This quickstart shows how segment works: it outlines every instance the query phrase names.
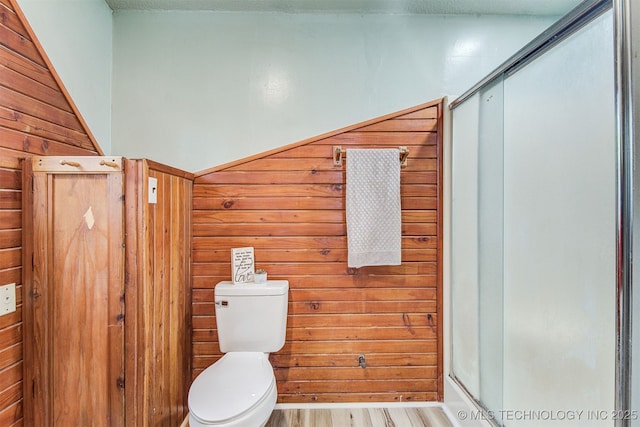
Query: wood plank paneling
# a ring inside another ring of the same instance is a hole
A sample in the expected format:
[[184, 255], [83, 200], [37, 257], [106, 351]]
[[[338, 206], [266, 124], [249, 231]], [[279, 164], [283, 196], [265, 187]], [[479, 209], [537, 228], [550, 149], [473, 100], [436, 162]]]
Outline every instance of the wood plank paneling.
[[23, 424], [23, 350], [22, 245], [23, 233], [30, 233], [22, 227], [22, 171], [20, 159], [32, 155], [96, 155], [101, 151], [51, 65], [15, 0], [1, 0], [0, 5], [0, 118], [0, 284], [16, 282], [17, 286], [17, 312], [0, 317], [0, 425], [19, 426]]
[[[126, 402], [127, 426], [177, 426], [187, 413], [187, 397], [191, 374], [191, 247], [191, 219], [192, 175], [145, 160], [126, 160], [127, 190], [127, 289], [125, 297], [127, 301], [126, 323], [127, 347], [126, 375], [127, 381]], [[149, 203], [148, 177], [157, 178], [157, 203]]]
[[[271, 357], [278, 383], [279, 402], [317, 402], [427, 400], [442, 399], [441, 253], [442, 231], [441, 206], [442, 99], [434, 102], [351, 126], [345, 129], [205, 171], [196, 175], [193, 193], [193, 377], [219, 358], [213, 296], [214, 284], [230, 277], [230, 248], [254, 246], [257, 267], [265, 268], [272, 279], [287, 279], [290, 283], [288, 324], [285, 347]], [[408, 167], [401, 170], [402, 228], [402, 266], [348, 268], [344, 199], [345, 168], [332, 166], [333, 145], [364, 148], [407, 146], [410, 151]], [[358, 356], [365, 355], [366, 368], [359, 367]]]

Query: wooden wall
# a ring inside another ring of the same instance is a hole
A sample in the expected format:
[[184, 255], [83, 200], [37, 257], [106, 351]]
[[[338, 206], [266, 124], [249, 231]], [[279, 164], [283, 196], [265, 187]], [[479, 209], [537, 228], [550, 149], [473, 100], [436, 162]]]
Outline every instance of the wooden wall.
[[22, 266], [21, 243], [22, 239], [21, 184], [22, 180], [20, 158], [31, 155], [90, 155], [101, 154], [101, 150], [82, 119], [14, 0], [0, 0], [0, 267], [0, 284], [17, 283], [17, 312], [0, 317], [0, 426], [22, 426], [22, 380], [23, 376], [22, 353], [22, 288], [21, 284]]
[[[188, 412], [187, 401], [191, 367], [191, 207], [193, 175], [188, 173], [147, 160], [126, 160], [126, 269], [127, 273], [125, 297], [126, 301], [125, 327], [126, 343], [125, 378], [127, 426], [179, 426]], [[157, 178], [156, 203], [149, 203], [148, 177]]]
[[[276, 370], [280, 402], [425, 401], [442, 400], [441, 250], [442, 246], [442, 99], [246, 159], [196, 174], [193, 195], [193, 378], [221, 356], [217, 343], [213, 294], [216, 282], [230, 279], [230, 248], [254, 246], [257, 266], [267, 270], [270, 278], [290, 280], [290, 297], [287, 338], [284, 348], [270, 357]], [[333, 167], [331, 150], [334, 145], [353, 148], [407, 146], [410, 151], [407, 168], [401, 170], [402, 226], [402, 266], [347, 268], [347, 247], [344, 205], [345, 167]], [[365, 355], [367, 367], [363, 369], [358, 364], [359, 354]]]
[[[198, 174], [193, 190], [193, 361], [192, 377], [220, 357], [216, 341], [213, 295], [214, 284], [230, 277], [229, 248], [243, 246], [255, 246], [258, 265], [268, 270], [271, 278], [287, 278], [291, 284], [287, 344], [273, 358], [282, 402], [438, 400], [442, 398], [441, 263], [441, 100], [384, 117]], [[22, 367], [21, 240], [21, 158], [33, 155], [98, 155], [102, 153], [14, 0], [0, 0], [0, 203], [0, 283], [17, 283], [18, 312], [0, 318], [0, 425], [22, 426]], [[353, 270], [346, 267], [346, 233], [344, 219], [344, 168], [333, 168], [331, 160], [331, 145], [362, 147], [407, 145], [411, 151], [408, 168], [402, 170], [403, 240], [403, 265], [396, 267], [370, 267]], [[358, 355], [366, 355], [367, 369], [358, 367]]]

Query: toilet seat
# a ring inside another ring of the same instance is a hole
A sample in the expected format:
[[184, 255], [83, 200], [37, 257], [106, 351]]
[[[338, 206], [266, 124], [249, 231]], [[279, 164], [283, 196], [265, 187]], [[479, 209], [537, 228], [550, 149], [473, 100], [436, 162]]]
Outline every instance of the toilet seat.
[[189, 407], [190, 415], [197, 419], [203, 425], [222, 425], [230, 423], [259, 406], [266, 399], [274, 394], [276, 385], [272, 367], [268, 359], [268, 354], [260, 352], [230, 352], [202, 372], [194, 381], [189, 392]]

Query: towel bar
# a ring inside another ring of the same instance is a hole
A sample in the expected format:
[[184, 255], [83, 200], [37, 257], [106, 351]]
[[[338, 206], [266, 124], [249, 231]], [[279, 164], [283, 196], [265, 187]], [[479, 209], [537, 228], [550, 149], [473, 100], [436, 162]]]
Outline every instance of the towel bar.
[[[346, 154], [346, 150], [343, 150], [341, 146], [333, 146], [332, 150], [333, 154], [333, 166], [342, 166]], [[401, 167], [404, 168], [407, 166], [409, 151], [406, 146], [399, 146], [399, 159]]]

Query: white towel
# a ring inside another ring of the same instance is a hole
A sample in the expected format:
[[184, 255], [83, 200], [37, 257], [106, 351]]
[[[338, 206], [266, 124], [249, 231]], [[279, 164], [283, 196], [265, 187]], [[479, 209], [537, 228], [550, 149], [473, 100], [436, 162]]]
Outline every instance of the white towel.
[[346, 213], [348, 248], [348, 266], [356, 268], [364, 266], [387, 265], [401, 265], [401, 210], [399, 149], [348, 149], [346, 159]]

